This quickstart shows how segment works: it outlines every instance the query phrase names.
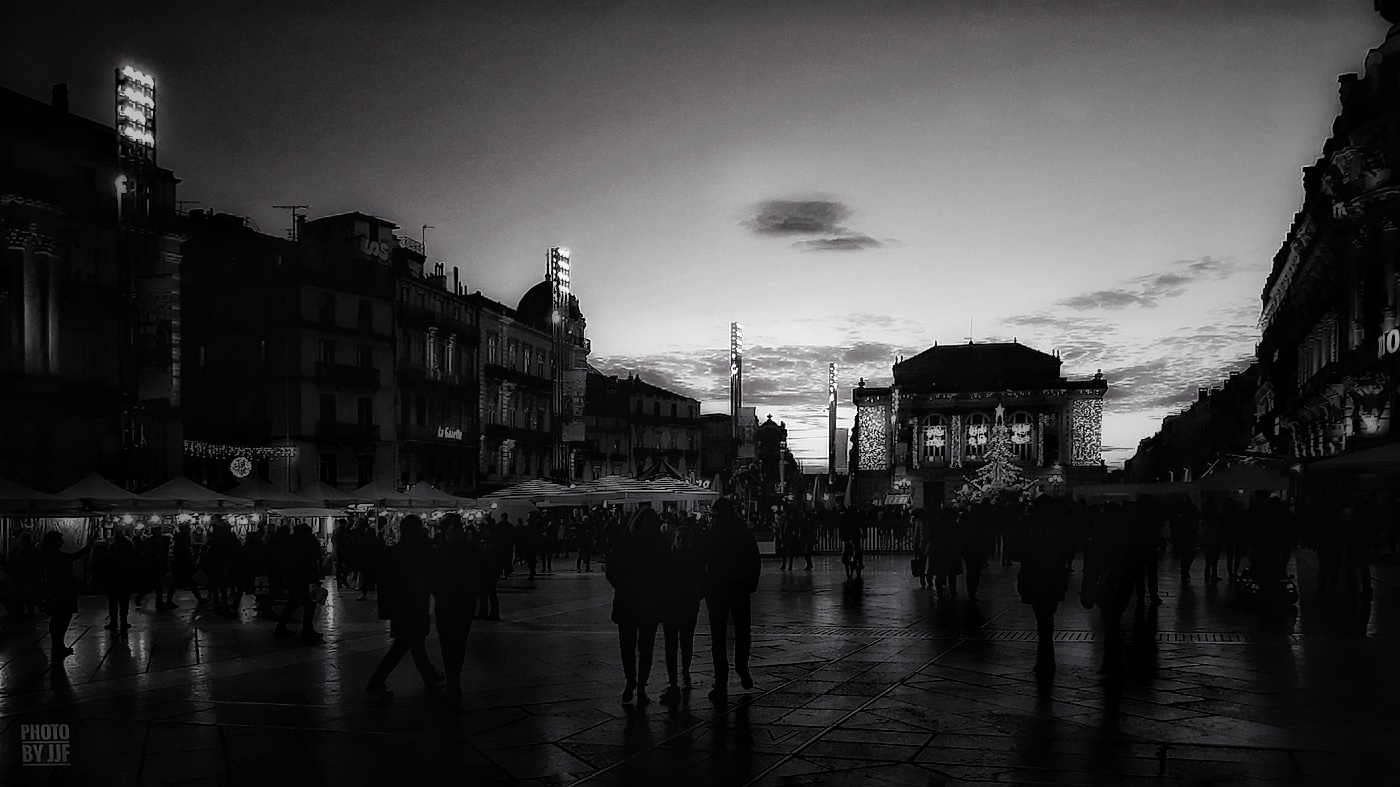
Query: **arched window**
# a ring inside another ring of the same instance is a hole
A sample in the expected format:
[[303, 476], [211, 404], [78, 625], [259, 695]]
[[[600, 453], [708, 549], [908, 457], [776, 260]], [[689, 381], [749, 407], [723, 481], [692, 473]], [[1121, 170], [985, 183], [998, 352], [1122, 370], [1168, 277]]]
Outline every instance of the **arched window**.
[[971, 459], [979, 459], [983, 457], [987, 445], [990, 439], [991, 421], [985, 413], [971, 413], [966, 420], [966, 458]]
[[1012, 451], [1018, 458], [1028, 460], [1033, 458], [1034, 444], [1033, 417], [1031, 413], [1024, 411], [1018, 411], [1012, 415], [1010, 424], [1008, 425], [1010, 446]]
[[941, 464], [946, 462], [948, 457], [948, 436], [946, 419], [941, 415], [934, 414], [925, 418], [922, 426], [921, 439], [923, 462], [927, 464]]

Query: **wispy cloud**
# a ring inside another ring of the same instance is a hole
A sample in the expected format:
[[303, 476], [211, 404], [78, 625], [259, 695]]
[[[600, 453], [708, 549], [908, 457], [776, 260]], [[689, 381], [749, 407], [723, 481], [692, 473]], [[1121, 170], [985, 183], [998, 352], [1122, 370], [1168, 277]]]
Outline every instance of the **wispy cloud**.
[[1119, 310], [1131, 307], [1156, 308], [1163, 300], [1183, 295], [1191, 285], [1198, 282], [1223, 279], [1241, 270], [1241, 266], [1232, 258], [1220, 258], [1208, 256], [1193, 260], [1180, 260], [1170, 263], [1164, 271], [1127, 280], [1122, 287], [1097, 290], [1079, 294], [1057, 301], [1056, 306], [1080, 311], [1099, 310]]
[[801, 241], [794, 243], [793, 247], [802, 251], [856, 251], [874, 248], [882, 248], [885, 244], [880, 241], [865, 235], [852, 235]]

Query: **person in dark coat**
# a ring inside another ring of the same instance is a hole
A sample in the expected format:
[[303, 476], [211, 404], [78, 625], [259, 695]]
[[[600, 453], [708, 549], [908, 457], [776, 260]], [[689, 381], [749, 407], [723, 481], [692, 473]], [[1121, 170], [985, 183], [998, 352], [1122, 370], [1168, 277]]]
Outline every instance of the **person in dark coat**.
[[484, 536], [481, 547], [485, 563], [486, 571], [480, 580], [479, 603], [476, 618], [497, 622], [501, 621], [498, 587], [511, 560], [511, 550], [509, 534], [509, 528], [493, 523], [488, 519], [483, 530]]
[[461, 674], [465, 660], [467, 641], [473, 622], [478, 592], [486, 571], [484, 557], [478, 545], [466, 537], [464, 522], [459, 514], [450, 513], [441, 518], [440, 527], [445, 536], [445, 543], [434, 551], [433, 592], [435, 600], [435, 617], [447, 681], [446, 698], [454, 702], [461, 698]]
[[936, 515], [923, 508], [916, 508], [912, 514], [914, 521], [914, 540], [913, 545], [915, 560], [919, 561], [921, 569], [919, 576], [922, 589], [934, 587], [933, 562], [930, 558], [930, 553], [935, 537]]
[[78, 599], [77, 584], [73, 575], [73, 564], [88, 554], [93, 549], [92, 541], [74, 553], [62, 552], [64, 537], [59, 531], [47, 531], [42, 538], [39, 559], [44, 575], [44, 595], [50, 615], [49, 631], [51, 640], [52, 665], [56, 667], [74, 651], [65, 644], [66, 633], [73, 617], [78, 610]]
[[1104, 627], [1104, 651], [1100, 674], [1115, 676], [1121, 672], [1123, 665], [1121, 630], [1122, 617], [1133, 596], [1138, 561], [1133, 552], [1132, 518], [1117, 503], [1104, 506], [1093, 518], [1085, 551], [1084, 573], [1080, 593], [1081, 605], [1086, 609], [1099, 608]]
[[432, 571], [434, 563], [433, 549], [418, 515], [407, 515], [400, 523], [400, 540], [386, 550], [378, 602], [379, 618], [389, 620], [392, 645], [369, 680], [366, 691], [380, 696], [391, 694], [386, 682], [405, 654], [411, 654], [425, 686], [431, 688], [442, 680], [426, 652], [425, 639], [429, 632]]
[[1134, 532], [1133, 551], [1139, 562], [1140, 567], [1135, 580], [1135, 585], [1139, 606], [1147, 605], [1148, 601], [1154, 606], [1162, 604], [1162, 599], [1159, 593], [1158, 560], [1162, 536], [1162, 530], [1165, 520], [1159, 505], [1151, 495], [1139, 495], [1135, 508], [1133, 528]]
[[645, 707], [650, 701], [646, 690], [652, 665], [656, 634], [665, 614], [664, 595], [668, 562], [668, 544], [661, 530], [661, 519], [653, 508], [640, 508], [633, 517], [628, 533], [616, 539], [606, 563], [606, 577], [614, 591], [611, 619], [617, 625], [626, 685], [622, 699], [623, 703], [632, 701], [635, 691], [638, 707]]
[[[700, 603], [704, 595], [704, 566], [702, 557], [695, 545], [691, 529], [687, 526], [681, 525], [674, 528], [664, 573], [664, 603], [662, 624], [666, 664], [669, 685], [661, 698], [664, 703], [674, 703], [680, 699], [682, 691], [689, 692], [692, 688], [690, 670], [692, 659], [694, 638]], [[677, 657], [678, 649], [680, 654], [679, 683]]]
[[840, 515], [839, 536], [843, 546], [842, 561], [846, 569], [846, 577], [848, 581], [854, 578], [859, 578], [863, 567], [863, 554], [862, 541], [864, 529], [864, 524], [860, 512], [855, 506], [851, 506]]
[[188, 589], [195, 598], [197, 606], [206, 603], [193, 579], [196, 565], [190, 524], [181, 524], [175, 533], [172, 541], [171, 562], [171, 572], [175, 589]]
[[716, 678], [715, 685], [709, 695], [712, 700], [723, 700], [727, 695], [727, 684], [730, 664], [728, 659], [727, 634], [729, 619], [733, 619], [735, 638], [734, 668], [744, 689], [752, 689], [753, 682], [748, 666], [751, 644], [751, 595], [756, 591], [761, 570], [761, 557], [753, 534], [739, 517], [732, 501], [721, 497], [712, 507], [713, 525], [704, 549], [706, 602], [709, 615], [712, 655]]
[[1074, 557], [1074, 547], [1067, 520], [1051, 497], [1042, 495], [1033, 502], [1027, 515], [1027, 522], [1012, 538], [1021, 542], [1011, 545], [1021, 564], [1017, 577], [1017, 590], [1023, 602], [1032, 606], [1037, 624], [1037, 656], [1034, 671], [1043, 678], [1053, 672], [1055, 663], [1053, 646], [1054, 616], [1059, 604], [1066, 598], [1070, 564]]
[[104, 628], [108, 630], [125, 630], [130, 628], [129, 618], [129, 603], [138, 568], [138, 562], [134, 544], [126, 534], [118, 533], [107, 546], [105, 551], [95, 559], [93, 569], [94, 578], [108, 598], [109, 620]]
[[1220, 582], [1218, 566], [1223, 542], [1224, 510], [1219, 500], [1212, 497], [1203, 503], [1201, 516], [1202, 532], [1202, 545], [1205, 562], [1205, 581], [1210, 582]]
[[273, 557], [280, 559], [281, 573], [287, 588], [288, 600], [282, 612], [274, 634], [280, 637], [292, 637], [289, 625], [294, 611], [300, 607], [303, 611], [302, 618], [301, 640], [308, 644], [319, 644], [323, 637], [313, 629], [317, 603], [311, 597], [313, 585], [319, 584], [321, 577], [321, 552], [320, 545], [308, 524], [297, 524], [291, 536], [286, 539], [279, 554]]
[[349, 583], [349, 576], [353, 562], [352, 554], [353, 550], [353, 532], [348, 522], [339, 522], [332, 536], [333, 555], [337, 588], [347, 587]]
[[361, 530], [356, 542], [356, 556], [360, 569], [360, 600], [368, 599], [368, 592], [378, 589], [381, 571], [385, 558], [385, 549], [382, 531], [372, 524], [366, 524]]
[[1178, 559], [1181, 579], [1187, 582], [1190, 578], [1190, 570], [1195, 558], [1199, 537], [1200, 515], [1194, 504], [1187, 500], [1182, 500], [1173, 507], [1170, 526], [1173, 548]]
[[940, 507], [927, 512], [932, 525], [928, 549], [928, 573], [933, 575], [938, 599], [945, 599], [945, 590], [949, 598], [957, 599], [956, 577], [962, 573], [962, 554], [963, 539], [957, 516], [957, 511]]
[[978, 601], [977, 592], [980, 586], [981, 574], [995, 550], [996, 535], [992, 526], [990, 512], [990, 503], [978, 502], [969, 507], [959, 518], [962, 534], [962, 555], [967, 574], [966, 583], [969, 601]]

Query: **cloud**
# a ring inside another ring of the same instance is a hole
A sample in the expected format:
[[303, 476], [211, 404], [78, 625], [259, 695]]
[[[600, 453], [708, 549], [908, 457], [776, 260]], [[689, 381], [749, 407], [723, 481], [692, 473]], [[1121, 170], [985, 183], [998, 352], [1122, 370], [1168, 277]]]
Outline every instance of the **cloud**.
[[865, 235], [854, 235], [801, 241], [794, 243], [792, 247], [802, 251], [856, 251], [873, 248], [882, 248], [886, 245], [880, 241]]
[[1121, 309], [1133, 306], [1155, 307], [1157, 305], [1155, 297], [1122, 289], [1113, 289], [1084, 293], [1058, 301], [1057, 305], [1076, 310], [1104, 309], [1109, 310]]
[[1083, 293], [1059, 300], [1055, 305], [1079, 311], [1100, 310], [1119, 310], [1131, 307], [1156, 308], [1163, 299], [1179, 297], [1195, 282], [1218, 280], [1232, 276], [1244, 268], [1232, 258], [1219, 258], [1208, 256], [1197, 259], [1173, 261], [1164, 271], [1135, 278], [1125, 282], [1126, 286]]
[[843, 203], [827, 200], [766, 200], [755, 205], [754, 215], [744, 223], [756, 234], [771, 236], [839, 234], [845, 231], [841, 224], [853, 211]]
[[897, 240], [889, 239], [881, 240], [860, 232], [849, 229], [844, 223], [853, 212], [849, 206], [839, 201], [824, 199], [795, 200], [787, 199], [771, 199], [754, 204], [752, 215], [743, 222], [755, 234], [767, 237], [822, 236], [798, 241], [792, 244], [793, 248], [803, 252], [822, 251], [858, 251], [881, 248], [897, 244]]

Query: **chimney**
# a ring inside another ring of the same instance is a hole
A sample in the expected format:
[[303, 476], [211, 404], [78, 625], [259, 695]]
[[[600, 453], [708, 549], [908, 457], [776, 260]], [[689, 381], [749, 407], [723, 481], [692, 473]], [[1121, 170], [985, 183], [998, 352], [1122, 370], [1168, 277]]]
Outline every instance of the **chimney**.
[[1207, 398], [1208, 394], [1207, 388], [1202, 387], [1198, 389], [1198, 401], [1203, 401]]
[[67, 83], [57, 83], [52, 86], [52, 106], [58, 112], [67, 114], [69, 111], [69, 88]]
[[461, 290], [459, 282], [459, 270], [458, 266], [453, 266], [453, 293], [461, 294]]

